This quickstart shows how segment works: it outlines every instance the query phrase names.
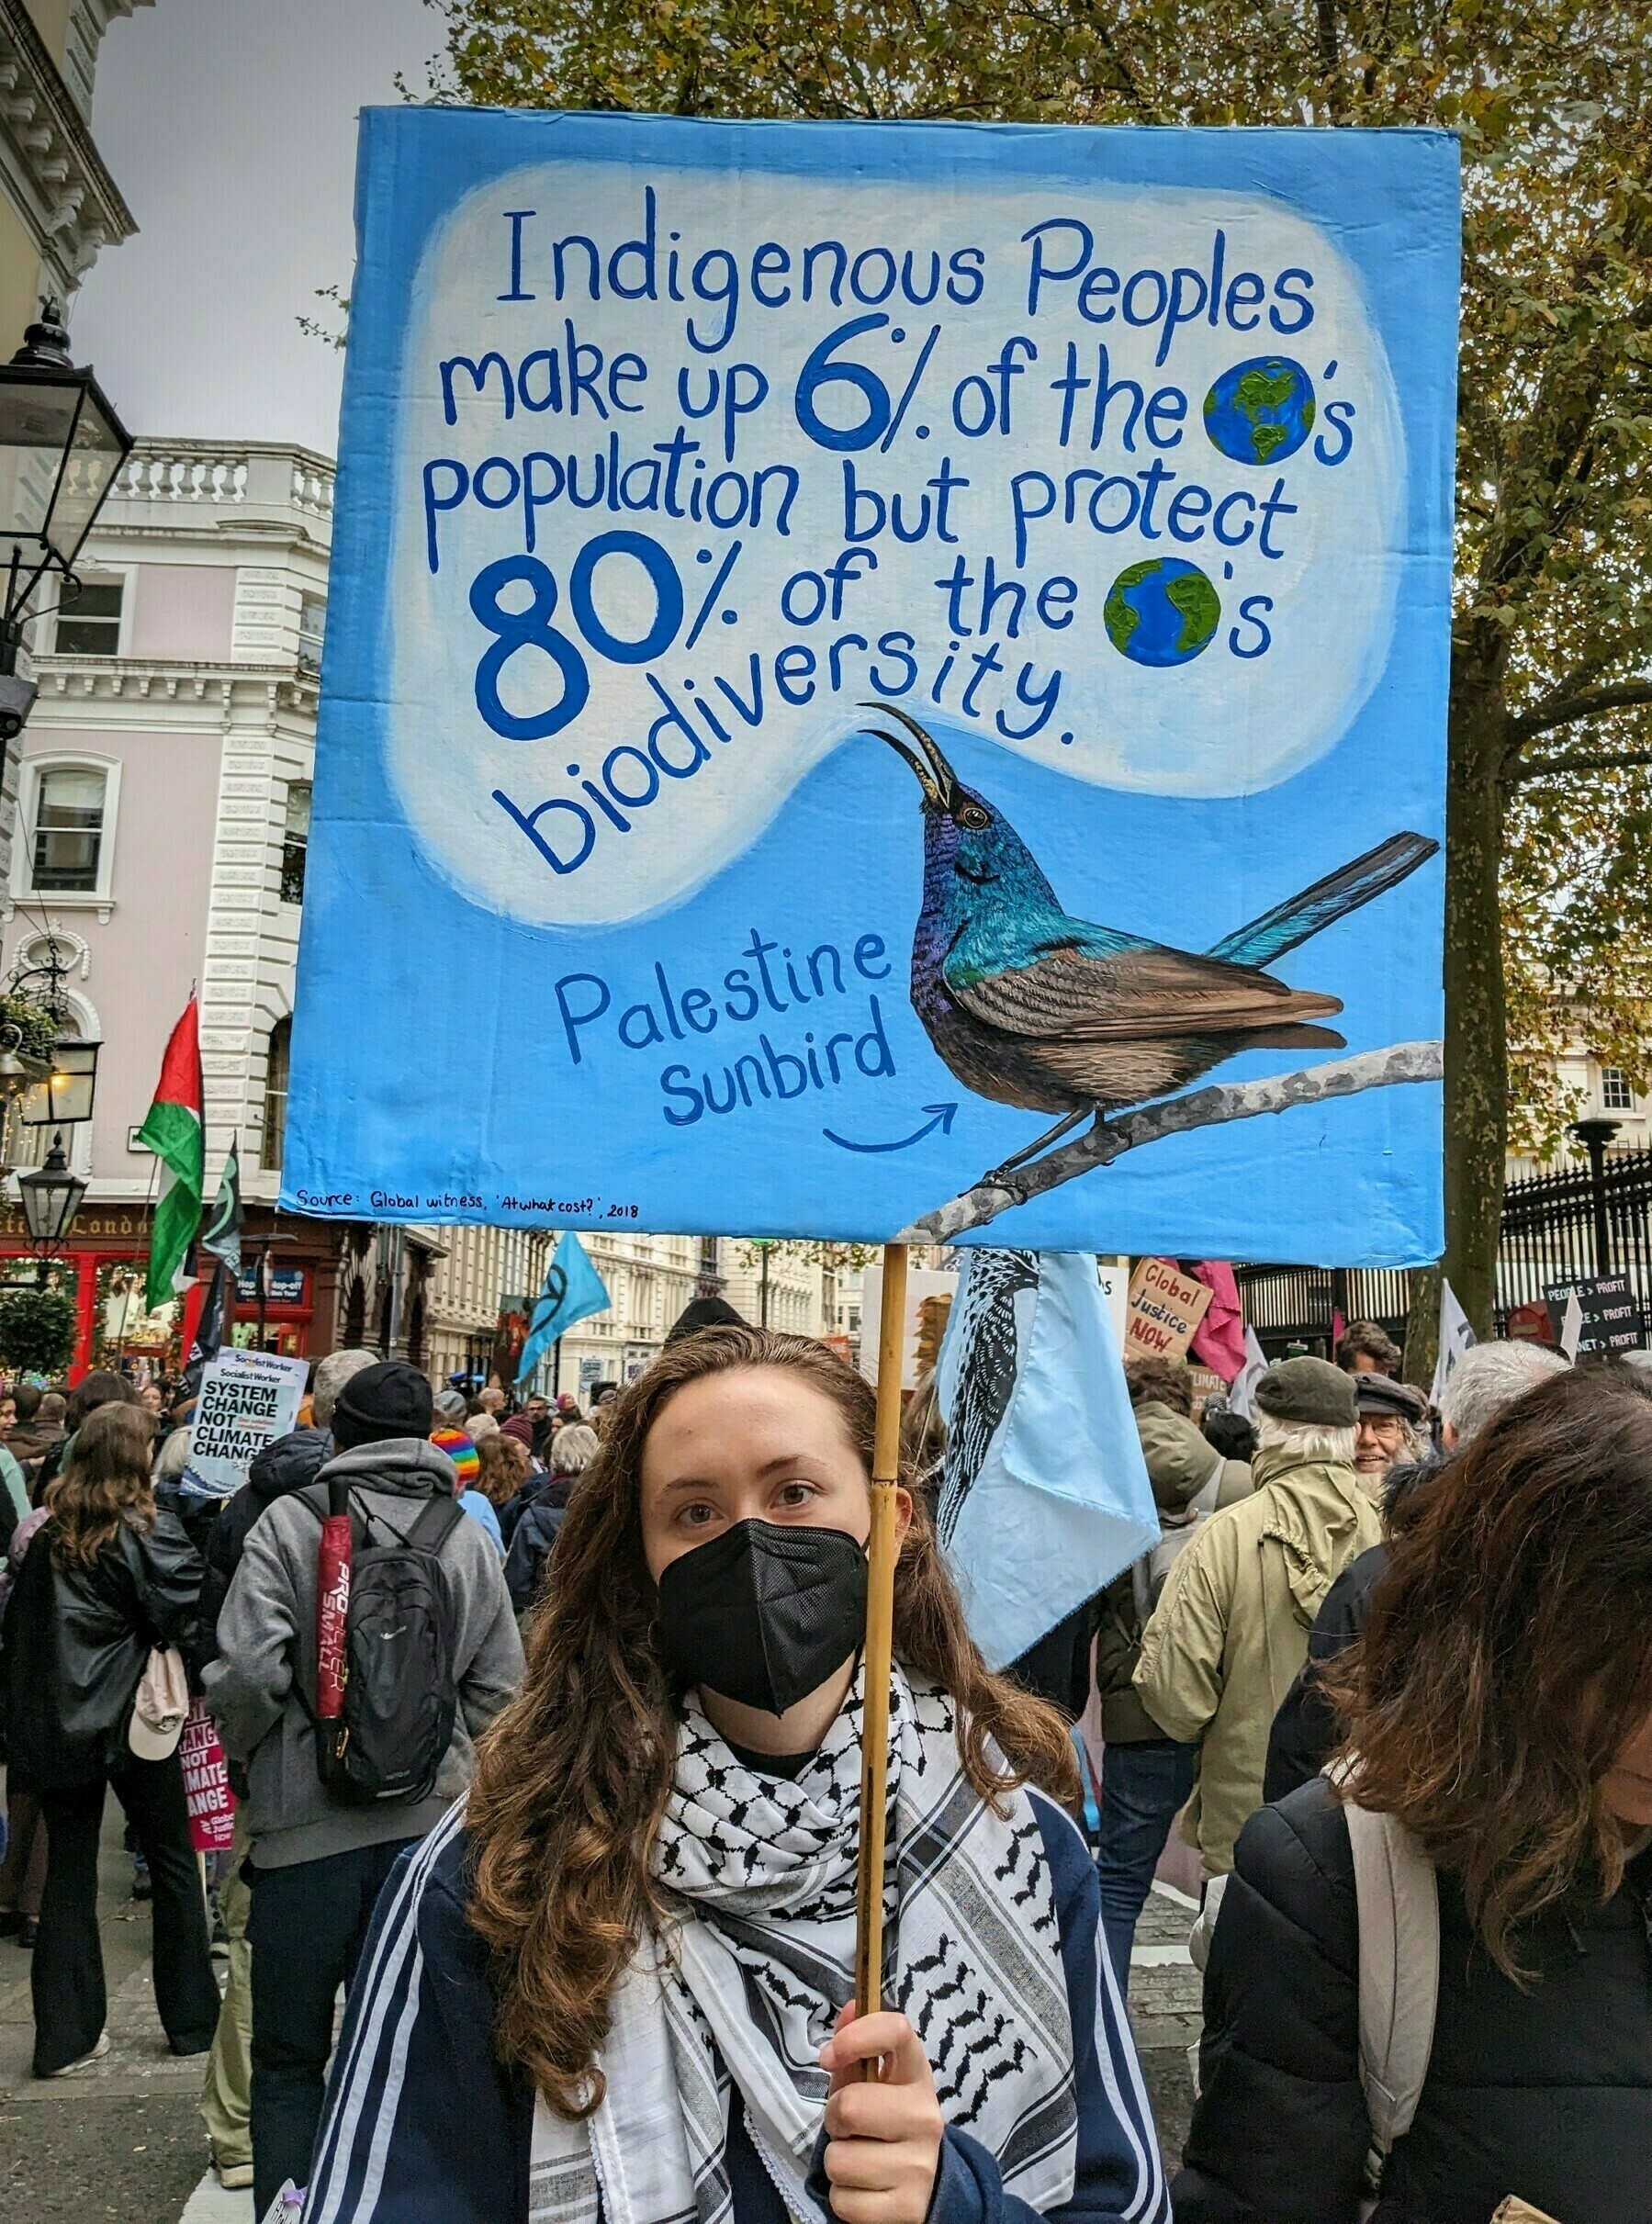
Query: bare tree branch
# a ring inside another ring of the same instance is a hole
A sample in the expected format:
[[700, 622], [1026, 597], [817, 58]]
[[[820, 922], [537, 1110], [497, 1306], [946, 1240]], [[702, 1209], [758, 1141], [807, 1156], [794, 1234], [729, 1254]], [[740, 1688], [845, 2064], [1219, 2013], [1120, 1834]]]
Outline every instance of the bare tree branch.
[[985, 1181], [928, 1213], [891, 1240], [897, 1241], [945, 1243], [970, 1230], [988, 1225], [1000, 1215], [1134, 1149], [1170, 1135], [1338, 1098], [1376, 1087], [1441, 1079], [1444, 1046], [1437, 1041], [1414, 1041], [1363, 1053], [1292, 1073], [1236, 1084], [1220, 1084], [1142, 1107], [1084, 1134], [1023, 1168], [1002, 1185]]
[[1629, 769], [1652, 765], [1652, 748], [1599, 756], [1584, 756], [1535, 759], [1515, 765], [1508, 777], [1516, 783], [1556, 777]]
[[1511, 734], [1517, 747], [1557, 728], [1613, 710], [1652, 704], [1652, 680], [1628, 682], [1577, 694], [1552, 696], [1526, 714], [1512, 722]]

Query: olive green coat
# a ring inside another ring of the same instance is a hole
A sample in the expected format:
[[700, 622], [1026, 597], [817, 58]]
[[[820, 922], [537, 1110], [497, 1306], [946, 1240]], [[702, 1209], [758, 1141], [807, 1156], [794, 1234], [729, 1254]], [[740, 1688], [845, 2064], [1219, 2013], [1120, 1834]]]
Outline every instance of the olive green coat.
[[1208, 1520], [1175, 1562], [1145, 1633], [1133, 1683], [1143, 1706], [1167, 1736], [1201, 1747], [1198, 1780], [1182, 1825], [1209, 1876], [1230, 1871], [1239, 1830], [1261, 1803], [1267, 1742], [1274, 1715], [1306, 1658], [1309, 1630], [1330, 1586], [1350, 1560], [1382, 1540], [1381, 1521], [1351, 1466], [1304, 1460], [1290, 1449], [1270, 1449], [1253, 1459], [1254, 1494]]
[[[1242, 1462], [1221, 1459], [1194, 1423], [1156, 1400], [1136, 1409], [1135, 1421], [1163, 1531], [1162, 1544], [1146, 1556], [1146, 1586], [1138, 1586], [1136, 1568], [1125, 1568], [1105, 1592], [1095, 1652], [1095, 1683], [1101, 1699], [1103, 1736], [1107, 1746], [1158, 1740], [1163, 1735], [1141, 1706], [1131, 1682], [1140, 1654], [1144, 1615], [1157, 1600], [1174, 1558], [1188, 1546], [1208, 1512], [1191, 1512], [1192, 1501], [1203, 1498], [1213, 1512], [1250, 1494], [1253, 1487], [1250, 1467]], [[1149, 1605], [1139, 1605], [1144, 1588]]]

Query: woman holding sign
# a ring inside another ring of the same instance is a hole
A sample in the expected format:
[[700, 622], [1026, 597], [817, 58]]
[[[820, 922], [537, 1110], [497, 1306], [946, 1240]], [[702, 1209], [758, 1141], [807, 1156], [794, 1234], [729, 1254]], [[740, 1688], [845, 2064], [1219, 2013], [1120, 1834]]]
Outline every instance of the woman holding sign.
[[522, 1693], [491, 1731], [469, 1803], [414, 1852], [387, 1887], [338, 2057], [305, 2213], [310, 2224], [659, 2224], [687, 2216], [741, 2224], [989, 2224], [1030, 2214], [1167, 2224], [1169, 2210], [1155, 2130], [1100, 1926], [1094, 1865], [1061, 1803], [1075, 1794], [1072, 1749], [1059, 1717], [987, 1672], [967, 1633], [926, 1512], [903, 1488], [891, 1690], [883, 2012], [855, 2019], [852, 2005], [872, 1391], [818, 1343], [747, 1328], [716, 1328], [671, 1346], [620, 1398], [603, 1452], [569, 1503]]
[[213, 2039], [219, 2005], [177, 1749], [187, 1692], [163, 1687], [164, 1709], [139, 1692], [154, 1648], [193, 1648], [203, 1566], [174, 1516], [156, 1507], [149, 1477], [151, 1434], [147, 1415], [137, 1405], [114, 1402], [98, 1407], [82, 1421], [64, 1468], [45, 1495], [50, 1516], [31, 1542], [4, 1620], [0, 1692], [9, 1763], [39, 1794], [49, 1837], [48, 1867], [32, 1973], [36, 2076], [65, 2076], [107, 2052], [105, 1986], [96, 1923], [97, 1851], [107, 1787], [113, 1786], [147, 1859], [153, 1881], [155, 1999], [174, 2054], [206, 2052]]

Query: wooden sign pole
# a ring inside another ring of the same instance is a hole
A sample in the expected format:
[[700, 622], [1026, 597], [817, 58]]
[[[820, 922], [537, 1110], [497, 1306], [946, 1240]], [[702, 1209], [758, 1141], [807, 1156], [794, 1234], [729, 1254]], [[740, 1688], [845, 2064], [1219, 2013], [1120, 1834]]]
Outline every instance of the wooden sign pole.
[[[904, 1347], [908, 1250], [905, 1244], [888, 1244], [883, 1249], [874, 1455], [871, 1488], [871, 1507], [864, 1667], [863, 1760], [860, 1823], [855, 2003], [860, 2016], [880, 2010], [888, 1758], [888, 1706], [892, 1656]], [[875, 2063], [862, 2064], [864, 2078], [875, 2075]]]

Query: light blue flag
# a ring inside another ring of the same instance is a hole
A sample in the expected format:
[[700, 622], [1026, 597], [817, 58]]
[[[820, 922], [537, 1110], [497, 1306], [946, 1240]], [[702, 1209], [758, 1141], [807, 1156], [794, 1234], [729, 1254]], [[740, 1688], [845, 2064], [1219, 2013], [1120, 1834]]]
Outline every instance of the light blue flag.
[[562, 1236], [534, 1309], [518, 1370], [518, 1383], [529, 1380], [545, 1352], [572, 1326], [590, 1315], [609, 1308], [611, 1297], [578, 1236], [569, 1230]]
[[1128, 1396], [1117, 1338], [1093, 1254], [983, 1249], [970, 1253], [938, 1363], [938, 1386], [949, 1434], [937, 1523], [973, 1638], [995, 1670], [1019, 1657], [1159, 1540], [1160, 1526]]

